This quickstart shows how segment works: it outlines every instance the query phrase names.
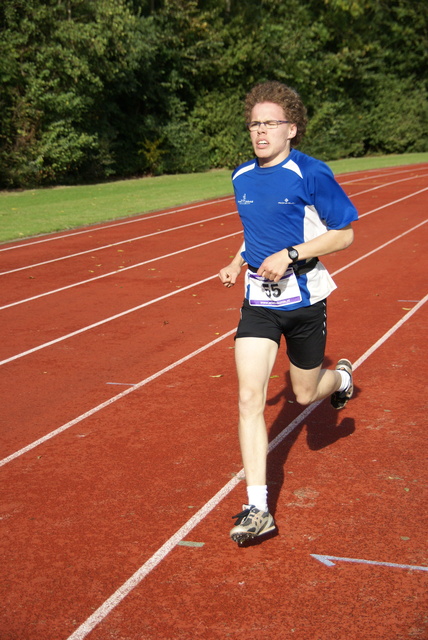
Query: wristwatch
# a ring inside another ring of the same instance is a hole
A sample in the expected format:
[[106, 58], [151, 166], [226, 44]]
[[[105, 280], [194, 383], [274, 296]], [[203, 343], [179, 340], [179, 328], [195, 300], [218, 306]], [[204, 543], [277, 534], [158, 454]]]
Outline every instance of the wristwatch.
[[296, 263], [297, 262], [299, 258], [299, 254], [297, 250], [294, 247], [290, 246], [291, 247], [287, 247], [288, 255], [292, 262], [292, 264]]

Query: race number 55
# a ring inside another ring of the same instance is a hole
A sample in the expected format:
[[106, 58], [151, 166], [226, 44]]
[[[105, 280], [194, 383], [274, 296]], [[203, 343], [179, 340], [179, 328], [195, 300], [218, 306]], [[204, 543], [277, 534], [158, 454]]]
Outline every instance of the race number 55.
[[268, 298], [278, 298], [281, 294], [281, 290], [277, 283], [265, 283], [261, 286], [264, 292]]

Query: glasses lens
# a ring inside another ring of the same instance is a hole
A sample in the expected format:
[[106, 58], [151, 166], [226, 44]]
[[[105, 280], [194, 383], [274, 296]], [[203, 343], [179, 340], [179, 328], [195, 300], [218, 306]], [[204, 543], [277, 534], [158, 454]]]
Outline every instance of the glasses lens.
[[263, 122], [257, 121], [253, 121], [247, 124], [248, 129], [251, 131], [257, 131], [260, 126], [264, 126], [268, 129], [274, 129], [278, 127], [278, 121], [276, 120], [270, 120], [268, 121]]

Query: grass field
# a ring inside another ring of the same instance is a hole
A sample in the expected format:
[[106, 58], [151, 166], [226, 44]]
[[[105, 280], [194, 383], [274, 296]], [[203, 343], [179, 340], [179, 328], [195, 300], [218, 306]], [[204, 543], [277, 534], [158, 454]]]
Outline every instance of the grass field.
[[[232, 194], [231, 171], [223, 169], [199, 174], [185, 174], [133, 179], [87, 186], [59, 187], [20, 191], [0, 192], [0, 242], [4, 242], [27, 237], [63, 230], [114, 219], [147, 213], [152, 211]], [[369, 169], [420, 163], [428, 161], [428, 153], [409, 154], [346, 159], [327, 163], [336, 174]]]

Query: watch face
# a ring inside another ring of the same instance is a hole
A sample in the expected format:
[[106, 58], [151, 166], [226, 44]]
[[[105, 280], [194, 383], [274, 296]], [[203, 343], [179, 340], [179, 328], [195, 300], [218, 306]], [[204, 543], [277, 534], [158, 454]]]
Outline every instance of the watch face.
[[288, 253], [291, 260], [297, 260], [299, 254], [298, 253], [296, 249], [290, 249]]

